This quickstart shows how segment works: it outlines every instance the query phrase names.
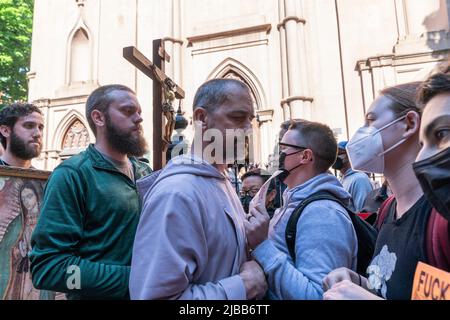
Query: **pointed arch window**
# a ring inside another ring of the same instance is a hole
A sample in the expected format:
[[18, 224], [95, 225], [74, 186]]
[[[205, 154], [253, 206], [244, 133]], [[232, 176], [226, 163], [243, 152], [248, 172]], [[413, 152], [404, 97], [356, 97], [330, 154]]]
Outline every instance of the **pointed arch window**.
[[63, 160], [84, 150], [88, 146], [90, 142], [90, 138], [88, 130], [85, 126], [79, 119], [75, 119], [68, 128], [63, 136], [60, 157]]
[[87, 31], [80, 27], [74, 34], [71, 42], [70, 59], [70, 84], [87, 82], [90, 78], [90, 63], [91, 65], [90, 56], [90, 40]]
[[222, 78], [238, 80], [244, 83], [249, 87], [251, 95], [252, 100], [255, 110], [259, 109], [260, 107], [258, 104], [256, 96], [251, 85], [241, 76], [236, 72], [232, 70], [228, 70], [222, 77]]
[[263, 87], [258, 79], [252, 71], [252, 70], [240, 62], [232, 58], [226, 58], [209, 74], [208, 79], [221, 78], [230, 78], [239, 80], [247, 84], [250, 89], [253, 98], [255, 103], [255, 109], [258, 110], [265, 109], [267, 104], [266, 103], [266, 99]]

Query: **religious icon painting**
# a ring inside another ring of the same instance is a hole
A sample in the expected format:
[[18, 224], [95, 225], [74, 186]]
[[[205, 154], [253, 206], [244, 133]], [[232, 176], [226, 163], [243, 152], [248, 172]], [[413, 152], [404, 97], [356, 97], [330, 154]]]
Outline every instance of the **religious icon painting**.
[[32, 283], [28, 254], [31, 250], [31, 236], [39, 216], [44, 187], [50, 172], [28, 169], [24, 169], [9, 167], [0, 167], [0, 299], [9, 300], [54, 300], [57, 293], [35, 289]]

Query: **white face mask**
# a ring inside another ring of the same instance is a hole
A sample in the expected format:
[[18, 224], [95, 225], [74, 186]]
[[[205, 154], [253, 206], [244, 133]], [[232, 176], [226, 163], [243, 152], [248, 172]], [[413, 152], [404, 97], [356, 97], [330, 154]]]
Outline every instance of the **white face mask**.
[[384, 155], [406, 141], [406, 138], [402, 139], [398, 142], [386, 150], [384, 150], [381, 131], [399, 121], [403, 120], [407, 116], [405, 115], [391, 122], [379, 129], [372, 126], [366, 127], [360, 127], [347, 144], [346, 148], [349, 160], [353, 170], [361, 171], [380, 174], [384, 173]]

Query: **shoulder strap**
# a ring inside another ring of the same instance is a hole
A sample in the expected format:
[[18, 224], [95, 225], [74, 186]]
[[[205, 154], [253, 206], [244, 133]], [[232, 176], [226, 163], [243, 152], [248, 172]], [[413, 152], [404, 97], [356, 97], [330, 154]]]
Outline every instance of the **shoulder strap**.
[[375, 224], [376, 229], [379, 231], [384, 222], [386, 218], [390, 208], [395, 198], [395, 196], [393, 195], [391, 195], [381, 204]]
[[448, 272], [450, 271], [450, 226], [448, 221], [433, 208], [428, 221], [426, 237], [426, 250], [429, 262], [431, 265]]
[[325, 191], [320, 191], [303, 200], [294, 210], [289, 219], [286, 228], [285, 234], [285, 238], [290, 255], [295, 263], [295, 244], [297, 228], [297, 224], [300, 217], [302, 213], [306, 206], [315, 201], [320, 200], [329, 200], [337, 202], [342, 206], [348, 211], [353, 212], [345, 206], [342, 201], [337, 198], [330, 193]]

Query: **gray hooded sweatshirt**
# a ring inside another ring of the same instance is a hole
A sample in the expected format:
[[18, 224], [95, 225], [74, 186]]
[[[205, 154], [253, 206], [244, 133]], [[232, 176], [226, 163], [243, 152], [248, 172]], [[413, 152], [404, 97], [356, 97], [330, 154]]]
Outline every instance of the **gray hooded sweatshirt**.
[[331, 271], [337, 268], [346, 267], [356, 271], [357, 257], [357, 241], [356, 234], [351, 221], [345, 209], [334, 201], [326, 200], [320, 200], [310, 203], [304, 210], [297, 223], [296, 243], [295, 250], [296, 258], [294, 263], [290, 256], [285, 239], [285, 232], [288, 221], [293, 211], [302, 200], [319, 191], [329, 191], [346, 204], [350, 203], [351, 197], [333, 175], [325, 173], [313, 178], [301, 185], [286, 191], [284, 195], [286, 205], [276, 211], [270, 223], [269, 238], [258, 246], [251, 254], [262, 266], [268, 279], [269, 290], [268, 298], [277, 300], [310, 299], [323, 299], [322, 279]]
[[228, 179], [213, 166], [191, 155], [184, 155], [171, 160], [164, 169], [142, 179], [137, 182], [139, 190], [143, 198], [143, 208], [134, 243], [129, 287], [131, 299], [230, 299], [246, 299], [245, 287], [239, 273], [242, 263], [247, 260], [246, 241], [243, 220], [245, 214], [235, 191]]

